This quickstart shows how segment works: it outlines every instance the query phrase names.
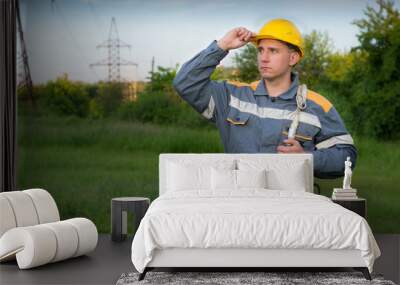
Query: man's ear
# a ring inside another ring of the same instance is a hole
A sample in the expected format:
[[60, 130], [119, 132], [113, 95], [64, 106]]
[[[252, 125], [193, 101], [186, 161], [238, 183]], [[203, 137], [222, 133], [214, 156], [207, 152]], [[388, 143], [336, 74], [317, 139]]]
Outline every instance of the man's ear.
[[300, 56], [298, 52], [291, 52], [290, 54], [289, 65], [293, 67], [294, 66], [299, 62], [300, 58]]

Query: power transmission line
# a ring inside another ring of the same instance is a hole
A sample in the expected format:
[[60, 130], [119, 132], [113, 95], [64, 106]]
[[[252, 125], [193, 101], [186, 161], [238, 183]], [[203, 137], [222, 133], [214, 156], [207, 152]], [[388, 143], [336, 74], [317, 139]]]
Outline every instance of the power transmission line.
[[93, 64], [90, 64], [90, 67], [99, 66], [108, 66], [108, 82], [121, 82], [121, 77], [120, 66], [138, 66], [138, 64], [130, 61], [125, 60], [120, 57], [120, 48], [130, 48], [131, 46], [124, 42], [119, 39], [118, 31], [115, 18], [112, 16], [111, 24], [109, 32], [109, 36], [107, 40], [97, 46], [97, 48], [107, 48], [108, 56], [107, 58]]

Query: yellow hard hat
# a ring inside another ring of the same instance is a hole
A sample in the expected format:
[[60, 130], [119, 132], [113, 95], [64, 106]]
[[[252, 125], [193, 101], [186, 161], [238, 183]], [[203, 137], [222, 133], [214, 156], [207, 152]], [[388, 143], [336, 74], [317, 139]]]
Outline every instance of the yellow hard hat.
[[291, 44], [299, 48], [300, 52], [300, 56], [303, 57], [304, 55], [304, 51], [303, 40], [299, 30], [297, 28], [291, 21], [284, 19], [273, 19], [265, 24], [260, 30], [257, 36], [251, 38], [251, 42], [257, 46], [259, 41], [259, 40], [268, 38], [271, 39], [275, 39], [283, 41]]

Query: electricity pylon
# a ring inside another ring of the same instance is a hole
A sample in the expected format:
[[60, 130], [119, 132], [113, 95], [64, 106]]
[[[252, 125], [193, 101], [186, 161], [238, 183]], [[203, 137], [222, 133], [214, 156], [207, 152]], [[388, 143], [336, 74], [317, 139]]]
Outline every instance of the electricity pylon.
[[122, 59], [121, 60], [120, 53], [120, 48], [128, 48], [132, 47], [129, 44], [125, 43], [119, 39], [119, 37], [115, 19], [113, 16], [111, 23], [111, 25], [109, 33], [109, 37], [106, 41], [101, 44], [97, 45], [97, 48], [108, 48], [108, 57], [96, 63], [90, 65], [90, 67], [99, 66], [108, 66], [108, 82], [121, 82], [120, 66], [138, 66], [136, 63]]
[[35, 106], [35, 98], [33, 92], [33, 85], [28, 61], [28, 57], [25, 40], [24, 39], [24, 35], [21, 22], [20, 12], [19, 1], [16, 1], [17, 25], [18, 33], [18, 37], [17, 37], [19, 45], [19, 49], [17, 57], [17, 88], [19, 89], [25, 87], [27, 88], [27, 93], [34, 108]]

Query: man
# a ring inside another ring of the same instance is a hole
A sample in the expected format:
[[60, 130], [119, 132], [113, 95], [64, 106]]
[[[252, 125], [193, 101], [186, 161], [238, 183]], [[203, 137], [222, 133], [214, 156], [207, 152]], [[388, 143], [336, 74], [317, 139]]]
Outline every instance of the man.
[[[354, 169], [357, 153], [352, 137], [347, 131], [337, 111], [327, 99], [299, 84], [298, 74], [291, 71], [304, 55], [303, 42], [300, 33], [292, 22], [282, 19], [274, 19], [266, 24], [257, 35], [243, 27], [233, 29], [218, 41], [213, 41], [209, 46], [183, 65], [174, 80], [174, 86], [180, 96], [206, 118], [214, 122], [219, 130], [226, 153], [299, 153], [308, 152], [313, 154], [314, 164], [314, 176], [321, 178], [335, 178], [343, 176], [345, 159], [350, 156]], [[220, 82], [212, 81], [210, 77], [216, 67], [229, 51], [243, 46], [250, 41], [258, 47], [258, 67], [262, 80], [248, 84], [228, 81]]]

